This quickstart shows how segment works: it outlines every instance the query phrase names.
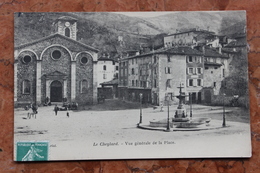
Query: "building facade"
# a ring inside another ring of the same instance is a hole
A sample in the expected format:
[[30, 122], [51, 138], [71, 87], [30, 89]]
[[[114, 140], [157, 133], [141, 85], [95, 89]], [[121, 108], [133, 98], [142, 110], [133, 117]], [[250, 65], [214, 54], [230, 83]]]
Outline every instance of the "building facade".
[[102, 57], [98, 59], [97, 66], [97, 77], [98, 87], [101, 87], [101, 83], [107, 82], [113, 80], [113, 79], [118, 77], [118, 62], [109, 57]]
[[198, 28], [195, 28], [190, 30], [179, 32], [177, 29], [176, 33], [169, 35], [164, 37], [164, 47], [168, 47], [185, 46], [196, 46], [200, 44], [204, 44], [207, 43], [208, 39], [208, 37], [212, 36], [214, 33], [207, 30], [203, 30]]
[[98, 50], [92, 47], [77, 41], [77, 20], [71, 17], [65, 17], [58, 18], [55, 23], [56, 33], [46, 37], [27, 43], [15, 47], [14, 53], [15, 61], [14, 65], [15, 75], [14, 83], [15, 81], [14, 100], [16, 105], [26, 104], [30, 103], [43, 104], [47, 101], [56, 102], [77, 102], [80, 104], [91, 104], [97, 101], [97, 86], [96, 67]]
[[192, 99], [193, 103], [201, 103], [210, 101], [207, 94], [208, 92], [207, 88], [209, 88], [211, 94], [219, 94], [221, 82], [228, 73], [227, 57], [220, 54], [212, 49], [206, 48], [202, 51], [187, 46], [183, 47], [177, 47], [165, 48], [159, 50], [122, 59], [119, 65], [119, 89], [120, 93], [118, 97], [132, 101], [140, 101], [140, 94], [142, 94], [142, 102], [158, 105], [164, 103], [166, 95], [171, 96], [171, 103], [176, 103], [179, 101], [176, 97], [179, 93], [179, 88], [180, 84], [187, 96], [186, 100]]

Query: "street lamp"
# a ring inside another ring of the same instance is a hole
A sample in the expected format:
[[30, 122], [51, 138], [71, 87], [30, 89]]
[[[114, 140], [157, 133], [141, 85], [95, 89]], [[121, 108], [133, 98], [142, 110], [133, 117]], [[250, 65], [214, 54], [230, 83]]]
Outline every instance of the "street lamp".
[[226, 127], [226, 123], [225, 110], [225, 95], [227, 94], [223, 93], [223, 120], [222, 127]]
[[168, 93], [165, 97], [165, 98], [167, 102], [167, 109], [168, 107], [167, 112], [167, 127], [166, 132], [170, 132], [170, 126], [169, 113], [169, 96]]
[[143, 123], [142, 122], [142, 93], [139, 94], [140, 98], [140, 119], [139, 124]]
[[190, 100], [190, 119], [192, 119], [192, 93], [189, 93], [190, 97], [189, 96]]

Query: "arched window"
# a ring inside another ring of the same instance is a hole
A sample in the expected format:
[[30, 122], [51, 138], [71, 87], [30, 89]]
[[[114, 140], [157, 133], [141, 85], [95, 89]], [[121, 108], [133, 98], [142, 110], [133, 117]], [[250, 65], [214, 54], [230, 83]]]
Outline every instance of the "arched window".
[[104, 72], [106, 69], [106, 65], [104, 65], [103, 68]]
[[80, 92], [83, 93], [87, 93], [88, 85], [88, 81], [86, 80], [82, 80], [80, 83]]
[[24, 80], [22, 84], [22, 93], [25, 94], [30, 94], [31, 89], [30, 82], [29, 80]]
[[134, 68], [132, 68], [132, 75], [134, 75]]
[[65, 28], [65, 36], [70, 37], [70, 29], [69, 28]]

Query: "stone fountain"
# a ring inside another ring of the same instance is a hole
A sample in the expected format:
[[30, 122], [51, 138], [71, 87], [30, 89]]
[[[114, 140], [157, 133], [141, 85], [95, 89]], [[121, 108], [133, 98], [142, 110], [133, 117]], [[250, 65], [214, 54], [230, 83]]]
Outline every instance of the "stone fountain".
[[180, 89], [179, 91], [179, 95], [177, 96], [175, 96], [179, 99], [179, 103], [176, 111], [175, 112], [174, 118], [172, 118], [172, 121], [175, 122], [186, 122], [190, 120], [191, 119], [187, 116], [187, 112], [186, 109], [184, 105], [185, 98], [186, 96], [184, 92], [182, 92], [182, 88], [185, 88], [181, 86], [181, 83], [179, 87], [176, 87]]
[[[180, 88], [178, 97], [177, 95], [176, 97], [179, 99], [179, 103], [173, 117], [171, 118], [159, 120], [154, 120], [150, 121], [150, 127], [165, 127], [170, 126], [172, 129], [174, 125], [177, 128], [195, 128], [203, 124], [209, 125], [209, 123], [211, 119], [209, 118], [191, 118], [191, 114], [189, 118], [184, 104], [185, 98], [186, 97], [190, 95], [185, 95], [185, 93], [181, 91], [183, 90], [181, 89], [185, 87], [182, 87], [180, 83], [179, 90]], [[192, 99], [191, 97], [190, 100]]]

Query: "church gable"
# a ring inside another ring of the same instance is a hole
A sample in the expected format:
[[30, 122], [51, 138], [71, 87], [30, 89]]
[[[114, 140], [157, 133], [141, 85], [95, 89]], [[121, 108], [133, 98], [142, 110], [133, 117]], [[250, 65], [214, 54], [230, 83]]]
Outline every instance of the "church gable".
[[97, 53], [98, 51], [98, 50], [90, 46], [86, 45], [82, 43], [67, 37], [59, 34], [55, 34], [32, 42], [28, 43], [15, 47], [15, 50], [19, 52], [21, 52], [24, 50], [33, 50], [37, 55], [40, 58], [43, 51], [47, 48], [52, 46], [53, 45], [60, 45], [67, 48], [74, 56], [74, 58], [76, 54], [80, 52], [86, 51], [92, 54], [92, 55]]
[[38, 104], [45, 103], [47, 98], [52, 102], [60, 102], [64, 101], [73, 102], [77, 102], [83, 104], [90, 104], [97, 100], [97, 88], [92, 84], [95, 83], [94, 62], [97, 61], [98, 51], [97, 49], [77, 41], [77, 19], [69, 17], [62, 17], [57, 19], [55, 25], [56, 29], [56, 33], [15, 47], [14, 49], [15, 63], [15, 101], [20, 103], [25, 102], [33, 102]]

